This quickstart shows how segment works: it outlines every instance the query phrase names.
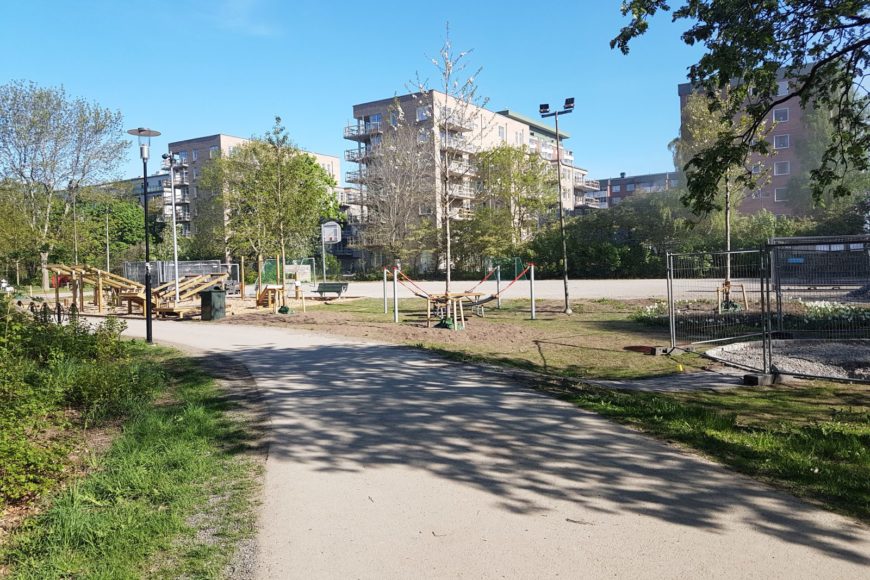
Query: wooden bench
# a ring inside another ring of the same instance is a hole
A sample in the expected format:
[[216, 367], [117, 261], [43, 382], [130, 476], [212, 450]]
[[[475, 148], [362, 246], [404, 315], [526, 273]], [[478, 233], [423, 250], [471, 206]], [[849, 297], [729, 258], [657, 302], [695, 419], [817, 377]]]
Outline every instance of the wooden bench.
[[319, 294], [322, 298], [325, 293], [336, 293], [340, 299], [342, 294], [346, 292], [349, 284], [345, 282], [323, 282], [319, 284], [314, 292]]

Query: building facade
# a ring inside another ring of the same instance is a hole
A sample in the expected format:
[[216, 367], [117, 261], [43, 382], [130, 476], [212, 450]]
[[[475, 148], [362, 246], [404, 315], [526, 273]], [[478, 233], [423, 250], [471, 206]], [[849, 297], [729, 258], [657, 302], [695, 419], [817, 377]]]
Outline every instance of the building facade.
[[[176, 223], [180, 225], [182, 235], [189, 236], [196, 232], [196, 223], [199, 210], [198, 203], [212, 198], [214, 193], [200, 187], [199, 181], [203, 167], [210, 160], [222, 155], [229, 155], [234, 148], [250, 141], [248, 139], [222, 134], [206, 136], [169, 143], [169, 150], [176, 158], [174, 182], [170, 189], [168, 174], [164, 178], [166, 182], [163, 198], [163, 220], [170, 221], [174, 209], [176, 216]], [[339, 157], [306, 152], [314, 157], [324, 170], [338, 183], [340, 176], [340, 162]], [[173, 189], [175, 194], [173, 206]]]
[[[586, 179], [587, 171], [574, 165], [573, 153], [565, 149], [563, 143], [570, 135], [563, 131], [557, 136], [554, 129], [511, 110], [495, 112], [461, 102], [443, 93], [434, 90], [423, 93], [415, 93], [353, 105], [354, 123], [344, 127], [344, 138], [356, 144], [345, 151], [344, 160], [357, 164], [357, 168], [346, 172], [346, 182], [356, 185], [357, 195], [346, 194], [346, 199], [361, 204], [359, 209], [348, 208], [356, 214], [364, 217], [368, 166], [377, 155], [387, 127], [396, 127], [401, 123], [416, 127], [420, 141], [425, 141], [432, 150], [432, 158], [440, 161], [434, 164], [432, 209], [439, 225], [444, 211], [454, 219], [465, 219], [473, 213], [477, 188], [476, 154], [500, 145], [526, 146], [533, 153], [555, 163], [557, 146], [561, 147], [562, 173], [562, 200], [567, 211], [573, 211], [576, 206], [594, 203], [588, 194], [598, 189], [597, 185]], [[451, 194], [443, 196], [445, 183]], [[442, 207], [446, 200], [450, 207]]]
[[[759, 176], [759, 187], [754, 191], [745, 194], [739, 208], [743, 213], [754, 213], [765, 209], [776, 215], [793, 215], [799, 212], [793, 200], [789, 199], [789, 182], [803, 171], [799, 150], [807, 141], [808, 133], [799, 97], [793, 97], [774, 108], [768, 115], [766, 122], [769, 130], [765, 138], [770, 142], [773, 154], [769, 156], [752, 155], [749, 160], [750, 170]], [[695, 91], [691, 82], [678, 85], [678, 93], [680, 101], [681, 119], [684, 119], [685, 110], [689, 97]], [[778, 91], [780, 96], [786, 95], [789, 89], [787, 80], [779, 80]]]
[[638, 194], [660, 191], [666, 191], [674, 188], [679, 185], [678, 173], [674, 172], [664, 172], [660, 173], [628, 176], [624, 172], [616, 177], [601, 178], [595, 181], [599, 185], [599, 189], [589, 195], [597, 202], [599, 208], [608, 208], [616, 206], [626, 198]]

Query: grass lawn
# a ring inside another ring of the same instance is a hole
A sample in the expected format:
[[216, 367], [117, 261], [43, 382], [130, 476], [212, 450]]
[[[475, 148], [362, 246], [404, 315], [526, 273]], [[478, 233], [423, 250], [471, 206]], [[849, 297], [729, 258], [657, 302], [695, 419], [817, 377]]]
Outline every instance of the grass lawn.
[[205, 374], [195, 361], [168, 349], [140, 346], [136, 356], [155, 358], [167, 372], [171, 387], [154, 402], [143, 403], [123, 424], [122, 431], [103, 455], [86, 457], [88, 475], [68, 483], [65, 488], [43, 499], [40, 513], [27, 519], [0, 550], [0, 558], [13, 578], [197, 578], [220, 577], [238, 542], [254, 534], [254, 510], [261, 466], [252, 454], [245, 453], [249, 443], [245, 422], [235, 415], [214, 380]]
[[426, 329], [424, 301], [417, 299], [400, 300], [401, 325], [392, 324], [392, 312], [384, 314], [381, 299], [362, 299], [316, 304], [306, 312], [281, 317], [264, 313], [242, 314], [227, 322], [292, 326], [419, 347], [456, 359], [501, 364], [544, 374], [549, 378], [542, 386], [577, 405], [671, 441], [687, 446], [736, 469], [861, 520], [870, 521], [870, 386], [800, 381], [772, 387], [668, 393], [650, 393], [597, 388], [584, 384], [583, 379], [639, 379], [676, 373], [680, 364], [689, 373], [712, 363], [694, 353], [671, 357], [653, 357], [636, 351], [633, 347], [669, 344], [667, 329], [642, 325], [631, 318], [632, 313], [654, 301], [583, 300], [573, 302], [574, 316], [562, 315], [560, 302], [539, 302], [538, 320], [529, 320], [528, 301], [505, 301], [503, 309], [487, 308], [485, 318], [470, 317], [467, 330]]

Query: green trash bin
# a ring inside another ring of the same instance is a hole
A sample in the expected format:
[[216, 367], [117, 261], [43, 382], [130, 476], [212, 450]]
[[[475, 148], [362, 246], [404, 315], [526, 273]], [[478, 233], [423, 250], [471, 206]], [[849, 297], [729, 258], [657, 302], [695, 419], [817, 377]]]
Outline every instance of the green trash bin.
[[218, 288], [211, 289], [199, 292], [201, 303], [201, 320], [206, 321], [218, 320], [225, 318], [226, 308], [226, 291]]

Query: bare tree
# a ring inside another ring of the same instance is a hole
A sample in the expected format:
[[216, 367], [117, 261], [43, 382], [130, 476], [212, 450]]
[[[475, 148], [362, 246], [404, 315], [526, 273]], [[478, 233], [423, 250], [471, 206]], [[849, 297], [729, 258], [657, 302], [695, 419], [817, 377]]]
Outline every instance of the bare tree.
[[428, 143], [421, 142], [418, 128], [408, 121], [397, 100], [390, 112], [393, 122], [384, 128], [380, 142], [376, 147], [361, 176], [361, 181], [365, 185], [368, 216], [366, 227], [361, 230], [362, 245], [370, 249], [378, 249], [391, 259], [406, 261], [427, 248], [426, 232], [434, 209], [434, 169]]
[[474, 157], [480, 150], [484, 137], [490, 129], [492, 116], [483, 110], [489, 100], [478, 96], [476, 80], [482, 69], [478, 68], [469, 74], [467, 58], [471, 51], [455, 52], [450, 40], [448, 24], [444, 42], [436, 58], [430, 59], [438, 72], [437, 90], [430, 89], [428, 82], [418, 75], [414, 85], [418, 108], [417, 121], [431, 120], [430, 151], [433, 158], [437, 185], [437, 200], [436, 217], [441, 227], [440, 238], [445, 258], [446, 281], [445, 290], [450, 292], [452, 262], [451, 247], [451, 219], [462, 215], [470, 206], [474, 191], [469, 178], [476, 174]]
[[81, 99], [70, 99], [63, 88], [42, 88], [31, 82], [15, 81], [0, 87], [0, 176], [18, 184], [21, 195], [20, 203], [39, 249], [44, 288], [48, 288], [47, 262], [61, 228], [56, 221], [58, 214], [63, 218], [74, 208], [76, 195], [81, 187], [106, 178], [124, 157], [128, 142], [123, 138], [122, 115]]

